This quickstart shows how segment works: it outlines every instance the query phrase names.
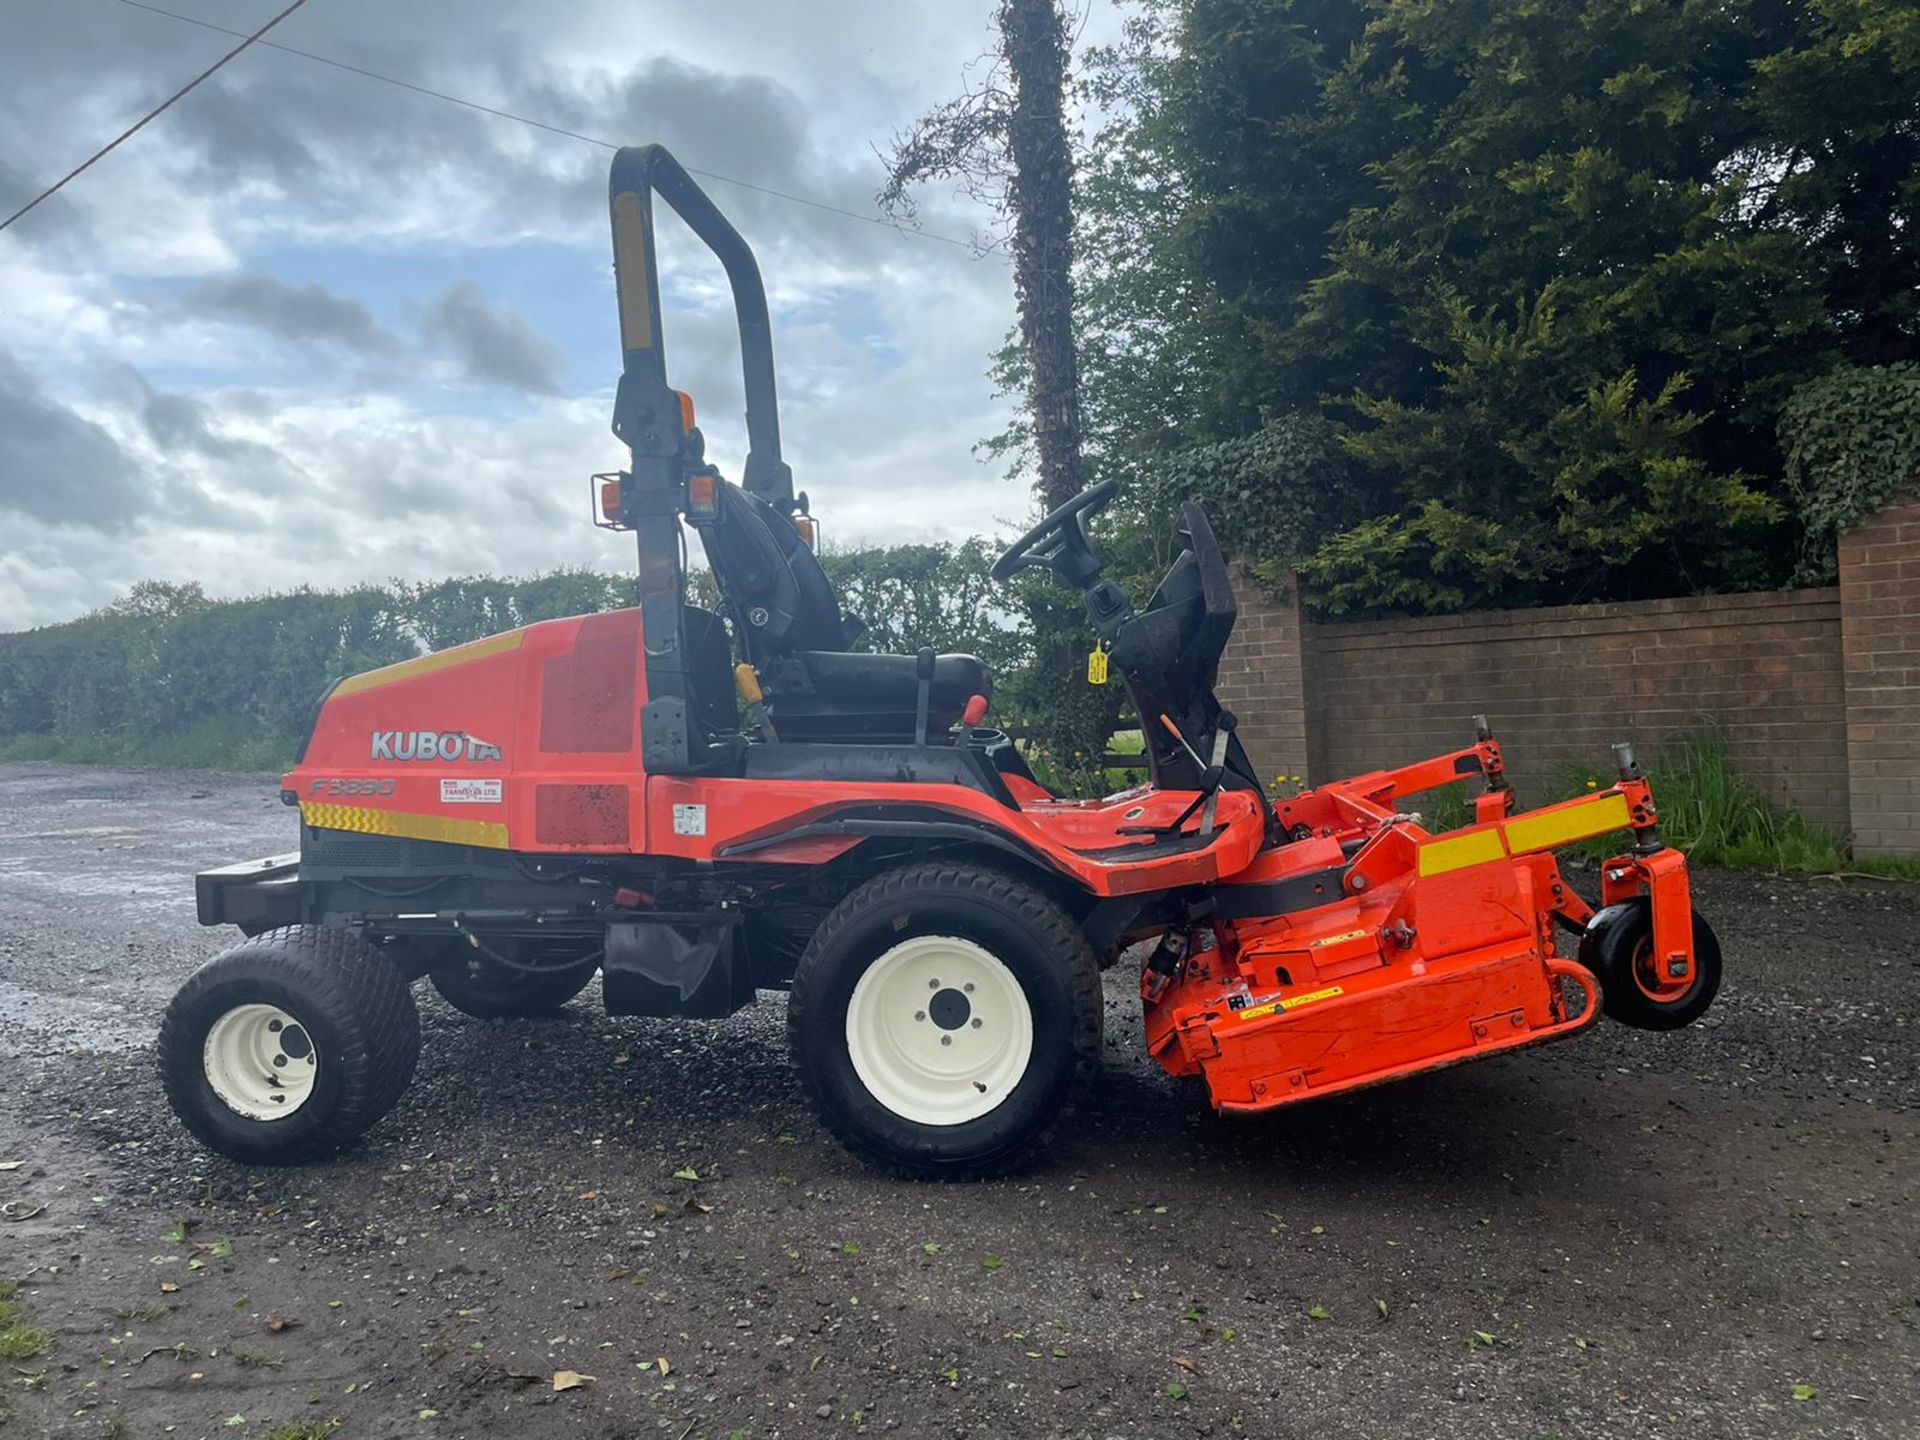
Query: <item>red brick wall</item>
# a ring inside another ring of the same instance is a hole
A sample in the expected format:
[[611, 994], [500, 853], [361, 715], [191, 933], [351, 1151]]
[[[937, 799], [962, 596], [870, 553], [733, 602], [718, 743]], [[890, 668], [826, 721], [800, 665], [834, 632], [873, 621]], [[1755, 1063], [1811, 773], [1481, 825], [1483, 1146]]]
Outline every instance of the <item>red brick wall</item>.
[[1851, 816], [1857, 850], [1863, 854], [1920, 855], [1920, 500], [1892, 506], [1842, 536], [1839, 547], [1840, 592], [1842, 596]]
[[1237, 716], [1240, 736], [1261, 776], [1270, 784], [1282, 777], [1308, 773], [1308, 713], [1303, 672], [1303, 627], [1296, 592], [1291, 585], [1276, 595], [1242, 572], [1234, 577], [1240, 614], [1220, 668], [1215, 690], [1224, 708]]
[[[1847, 734], [1838, 591], [1822, 589], [1359, 623], [1305, 625], [1302, 631], [1308, 773], [1320, 779], [1386, 766], [1471, 743], [1473, 713], [1489, 714], [1524, 799], [1534, 803], [1559, 783], [1558, 765], [1569, 760], [1603, 779], [1611, 777], [1611, 743], [1630, 739], [1646, 750], [1710, 717], [1726, 729], [1736, 767], [1812, 819], [1844, 831], [1848, 824]], [[1247, 651], [1273, 665], [1284, 658], [1288, 620], [1243, 588], [1241, 621], [1259, 637]], [[1230, 706], [1244, 713], [1262, 708], [1249, 696]], [[1263, 772], [1277, 768], [1255, 748]]]

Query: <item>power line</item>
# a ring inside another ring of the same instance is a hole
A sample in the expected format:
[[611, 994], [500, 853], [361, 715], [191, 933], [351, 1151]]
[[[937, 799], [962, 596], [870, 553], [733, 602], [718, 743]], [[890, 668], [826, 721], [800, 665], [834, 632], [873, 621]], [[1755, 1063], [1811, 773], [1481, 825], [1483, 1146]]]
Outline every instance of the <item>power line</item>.
[[235, 31], [226, 33], [243, 36], [241, 42], [154, 109], [93, 154], [81, 164], [32, 199], [0, 223], [2, 231], [54, 194], [152, 121], [280, 23], [306, 0], [293, 0], [288, 6], [252, 34]]
[[[273, 42], [261, 42], [266, 47], [441, 101], [612, 151], [621, 148], [617, 143], [507, 110], [490, 106], [307, 50]], [[907, 236], [922, 238], [976, 251], [973, 242], [925, 230], [907, 228], [882, 217], [856, 212], [802, 195], [784, 191], [689, 165], [684, 168], [694, 175], [842, 217], [886, 228]], [[238, 35], [243, 32], [139, 0], [119, 0], [124, 5], [218, 33]]]

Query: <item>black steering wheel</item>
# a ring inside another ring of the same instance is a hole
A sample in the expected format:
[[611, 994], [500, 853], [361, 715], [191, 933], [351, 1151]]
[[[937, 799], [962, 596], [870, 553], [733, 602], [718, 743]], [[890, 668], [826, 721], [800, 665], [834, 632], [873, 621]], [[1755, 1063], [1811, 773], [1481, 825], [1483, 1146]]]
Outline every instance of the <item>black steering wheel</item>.
[[1086, 520], [1105, 506], [1119, 490], [1118, 480], [1109, 480], [1088, 488], [1050, 513], [1016, 541], [997, 559], [990, 573], [995, 581], [1005, 581], [1025, 568], [1051, 567], [1063, 582], [1082, 588], [1100, 574], [1101, 564], [1091, 547]]

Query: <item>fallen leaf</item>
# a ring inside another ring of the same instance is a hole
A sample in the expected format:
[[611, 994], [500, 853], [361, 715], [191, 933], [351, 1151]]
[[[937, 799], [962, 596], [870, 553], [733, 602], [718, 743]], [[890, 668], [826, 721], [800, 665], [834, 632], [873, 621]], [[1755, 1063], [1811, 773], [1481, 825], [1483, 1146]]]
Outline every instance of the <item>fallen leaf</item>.
[[1389, 1318], [1389, 1308], [1387, 1303], [1384, 1299], [1376, 1297], [1373, 1302], [1381, 1318], [1384, 1320]]
[[1476, 1344], [1483, 1346], [1491, 1346], [1495, 1344], [1495, 1336], [1488, 1332], [1477, 1330], [1472, 1332], [1469, 1343], [1470, 1348]]
[[571, 1370], [560, 1370], [553, 1373], [552, 1386], [555, 1392], [566, 1391], [581, 1387], [593, 1381], [595, 1377]]
[[223, 1422], [224, 1426], [231, 1428], [247, 1425], [247, 1417], [243, 1414], [237, 1413], [230, 1416]]
[[1184, 1355], [1174, 1356], [1172, 1363], [1178, 1367], [1197, 1377], [1201, 1374], [1200, 1367], [1189, 1357]]
[[941, 1245], [936, 1242], [927, 1242], [922, 1245], [923, 1252], [930, 1256], [937, 1256], [941, 1251]]
[[690, 1167], [683, 1167], [673, 1172], [673, 1178], [688, 1181], [696, 1181], [700, 1179], [697, 1169]]
[[1315, 1320], [1327, 1320], [1331, 1318], [1330, 1313], [1323, 1306], [1315, 1305], [1308, 1310], [1309, 1317]]
[[1185, 1400], [1188, 1395], [1188, 1388], [1183, 1384], [1176, 1382], [1165, 1387], [1165, 1393], [1168, 1397], [1178, 1400]]
[[194, 1225], [193, 1220], [183, 1219], [178, 1222], [161, 1237], [164, 1241], [177, 1244], [185, 1243]]
[[652, 1207], [653, 1218], [658, 1219], [665, 1218], [669, 1213], [669, 1208], [664, 1202], [655, 1202]]
[[855, 1242], [845, 1242], [842, 1246], [842, 1252], [850, 1256], [860, 1255], [861, 1249], [859, 1244]]
[[180, 1287], [177, 1283], [169, 1281], [164, 1281], [160, 1283], [159, 1288], [162, 1293], [168, 1294], [179, 1293]]
[[1810, 1401], [1816, 1398], [1818, 1392], [1815, 1386], [1804, 1383], [1797, 1383], [1792, 1387], [1791, 1394], [1792, 1399], [1796, 1401]]
[[25, 1162], [18, 1160], [11, 1160], [9, 1161], [0, 1161], [0, 1172], [11, 1172], [22, 1168]]
[[984, 1268], [991, 1270], [1001, 1268], [1004, 1263], [1002, 1257], [994, 1254], [985, 1255], [982, 1263]]
[[598, 1199], [598, 1194], [597, 1190], [588, 1190], [580, 1194], [577, 1199], [581, 1201], [590, 1202]]
[[429, 1420], [438, 1418], [440, 1413], [437, 1409], [431, 1408], [423, 1408], [417, 1411], [417, 1418], [424, 1420]]
[[294, 1317], [275, 1312], [269, 1315], [265, 1322], [266, 1328], [273, 1333], [280, 1333], [298, 1327], [302, 1322]]
[[712, 1212], [714, 1206], [702, 1202], [690, 1196], [685, 1203], [685, 1209], [704, 1214]]
[[672, 1368], [669, 1360], [665, 1357], [659, 1357], [656, 1361], [657, 1368], [661, 1376], [664, 1377], [670, 1374]]
[[214, 1258], [219, 1259], [231, 1258], [234, 1252], [234, 1248], [231, 1240], [221, 1240], [212, 1245], [209, 1252]]

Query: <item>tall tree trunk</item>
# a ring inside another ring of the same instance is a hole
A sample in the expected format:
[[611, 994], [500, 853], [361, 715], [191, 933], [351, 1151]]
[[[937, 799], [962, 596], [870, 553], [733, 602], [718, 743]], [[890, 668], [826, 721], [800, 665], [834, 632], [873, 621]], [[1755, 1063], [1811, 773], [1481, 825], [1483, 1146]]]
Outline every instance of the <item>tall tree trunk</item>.
[[1067, 46], [1063, 16], [1055, 0], [1002, 0], [998, 21], [1015, 91], [1007, 136], [1011, 167], [1012, 244], [1019, 318], [1031, 369], [1030, 409], [1039, 470], [1038, 491], [1044, 511], [1063, 504], [1082, 489], [1079, 381], [1073, 333], [1071, 158], [1063, 116]]

